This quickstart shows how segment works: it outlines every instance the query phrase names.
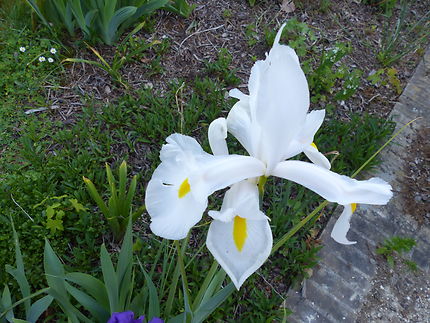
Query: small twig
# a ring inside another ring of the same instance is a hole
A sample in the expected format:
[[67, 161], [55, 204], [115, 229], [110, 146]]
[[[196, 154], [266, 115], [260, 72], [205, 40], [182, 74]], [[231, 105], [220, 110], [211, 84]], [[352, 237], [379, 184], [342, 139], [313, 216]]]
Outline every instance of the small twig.
[[23, 211], [25, 215], [27, 215], [28, 218], [33, 222], [34, 222], [34, 219], [19, 205], [13, 197], [12, 193], [11, 196], [11, 198], [16, 205]]
[[191, 34], [188, 36], [180, 43], [179, 48], [180, 49], [185, 42], [190, 38], [193, 36], [197, 35], [198, 34], [210, 31], [213, 31], [218, 29], [224, 27], [224, 24], [222, 25], [215, 27], [207, 29], [200, 31], [195, 32], [192, 34]]

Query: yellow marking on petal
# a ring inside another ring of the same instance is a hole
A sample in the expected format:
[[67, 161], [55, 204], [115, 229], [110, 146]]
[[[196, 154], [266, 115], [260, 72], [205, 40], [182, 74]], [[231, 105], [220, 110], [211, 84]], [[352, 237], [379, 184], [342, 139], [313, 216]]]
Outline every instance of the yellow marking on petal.
[[239, 252], [241, 252], [245, 243], [247, 236], [247, 226], [246, 219], [238, 216], [235, 216], [234, 220], [233, 229], [233, 239], [236, 246]]
[[318, 149], [315, 143], [313, 141], [311, 144], [312, 148], [313, 147], [318, 150]]
[[356, 203], [352, 203], [351, 206], [352, 213], [354, 213], [356, 209], [357, 205]]
[[178, 192], [178, 196], [179, 198], [183, 198], [185, 196], [189, 193], [191, 189], [190, 185], [188, 181], [188, 178], [186, 178], [182, 183], [179, 188]]

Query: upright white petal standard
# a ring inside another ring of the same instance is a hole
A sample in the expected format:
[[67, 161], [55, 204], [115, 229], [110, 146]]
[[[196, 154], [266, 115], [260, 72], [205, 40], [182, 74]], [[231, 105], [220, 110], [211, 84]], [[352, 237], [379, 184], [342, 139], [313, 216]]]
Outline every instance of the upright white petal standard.
[[169, 239], [180, 239], [185, 238], [188, 232], [201, 218], [203, 213], [207, 206], [207, 197], [215, 191], [221, 189], [248, 178], [258, 177], [264, 173], [264, 165], [258, 160], [252, 157], [234, 155], [226, 156], [214, 156], [204, 152], [200, 145], [193, 138], [178, 134], [173, 134], [167, 138], [167, 144], [163, 146], [160, 155], [161, 163], [154, 172], [146, 191], [145, 201], [147, 210], [151, 218], [151, 230], [157, 235]]
[[342, 213], [336, 222], [331, 233], [331, 236], [336, 242], [347, 245], [354, 244], [357, 242], [355, 241], [349, 241], [346, 236], [348, 231], [350, 228], [350, 220], [356, 208], [356, 204], [354, 202], [353, 204], [349, 204], [344, 206], [344, 209]]
[[252, 68], [248, 84], [249, 96], [242, 93], [236, 89], [229, 91], [231, 96], [239, 99], [228, 115], [227, 119], [228, 131], [233, 134], [251, 155], [263, 161], [266, 165], [266, 175], [269, 175], [277, 163], [283, 160], [287, 149], [302, 128], [306, 118], [306, 114], [309, 104], [309, 94], [307, 82], [303, 72], [300, 67], [299, 59], [292, 48], [278, 43], [285, 23], [277, 33], [274, 44], [265, 60], [257, 61]]
[[272, 174], [278, 177], [293, 181], [313, 191], [329, 201], [338, 203], [344, 205], [356, 203], [382, 205], [387, 203], [392, 196], [391, 186], [380, 178], [372, 178], [368, 180], [360, 181], [332, 172], [326, 169], [313, 164], [300, 161], [285, 161], [278, 164]]
[[228, 149], [226, 141], [227, 135], [227, 122], [225, 118], [218, 118], [211, 122], [210, 126], [209, 124], [208, 135], [209, 142], [213, 155], [228, 155]]
[[258, 190], [255, 184], [245, 181], [233, 185], [231, 189], [226, 193], [221, 210], [220, 212], [210, 211], [209, 213], [214, 219], [209, 228], [206, 244], [209, 250], [215, 258], [232, 280], [238, 290], [243, 282], [265, 262], [270, 254], [273, 242], [271, 230], [266, 216], [259, 210], [258, 195]]
[[307, 112], [309, 105], [309, 93], [307, 81], [303, 72], [299, 65], [297, 56], [291, 48], [285, 45], [281, 45], [277, 42], [283, 29], [282, 27], [278, 32], [275, 42], [266, 59], [261, 63], [255, 65], [251, 72], [249, 83], [251, 117], [257, 121], [261, 128], [261, 132], [259, 144], [257, 148], [257, 157], [267, 164], [267, 169], [266, 174], [270, 174], [277, 163], [283, 159], [284, 150], [279, 148], [279, 142], [287, 145], [294, 139], [301, 129], [305, 121]]

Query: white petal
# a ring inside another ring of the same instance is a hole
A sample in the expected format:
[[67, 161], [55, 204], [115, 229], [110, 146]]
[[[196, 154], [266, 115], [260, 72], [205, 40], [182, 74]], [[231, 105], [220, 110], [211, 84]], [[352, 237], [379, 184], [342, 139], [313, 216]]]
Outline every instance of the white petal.
[[309, 144], [313, 142], [314, 140], [314, 136], [321, 126], [324, 120], [325, 116], [325, 110], [314, 110], [307, 114], [305, 123], [303, 128], [299, 136], [300, 136], [300, 141], [305, 144]]
[[243, 93], [239, 90], [235, 88], [229, 91], [229, 96], [240, 100], [245, 102], [248, 103], [247, 101], [249, 100], [249, 96]]
[[279, 143], [287, 145], [294, 139], [302, 128], [306, 118], [306, 114], [309, 104], [309, 94], [307, 82], [303, 72], [295, 59], [290, 53], [292, 50], [283, 45], [276, 45], [272, 49], [265, 61], [256, 63], [252, 69], [250, 81], [250, 97], [251, 119], [259, 124], [261, 128], [260, 142], [257, 148], [258, 150], [256, 156], [264, 161], [267, 165], [268, 173], [273, 169], [278, 162], [282, 160], [285, 150], [280, 147]]
[[355, 241], [349, 241], [346, 237], [348, 231], [350, 227], [350, 220], [353, 213], [352, 207], [349, 203], [349, 205], [345, 205], [342, 213], [336, 222], [331, 233], [331, 236], [336, 242], [347, 245], [354, 244], [357, 242]]
[[220, 211], [209, 211], [209, 215], [215, 219], [224, 222], [228, 222], [232, 220], [234, 216], [238, 215], [243, 218], [255, 220], [267, 219], [264, 213], [260, 211], [258, 189], [257, 185], [246, 180], [235, 184], [227, 191], [224, 197], [222, 206]]
[[215, 220], [210, 224], [206, 243], [209, 250], [221, 266], [231, 278], [237, 289], [239, 289], [246, 279], [260, 267], [266, 260], [270, 254], [273, 242], [272, 235], [268, 220], [246, 220], [246, 240], [240, 252], [235, 243], [233, 236], [233, 232], [234, 220], [227, 223]]
[[147, 210], [151, 217], [151, 223], [150, 227], [153, 233], [163, 238], [177, 240], [185, 238], [190, 230], [201, 218], [203, 213], [207, 206], [207, 198], [200, 200], [196, 199], [194, 194], [188, 194], [179, 200], [178, 195], [178, 190], [177, 186], [163, 184], [160, 180], [155, 179], [151, 179], [147, 186], [145, 201]]
[[330, 170], [331, 166], [330, 161], [321, 153], [318, 150], [318, 149], [311, 145], [308, 145], [304, 150], [305, 155], [315, 164], [319, 166], [323, 167]]
[[358, 181], [342, 175], [337, 174], [319, 166], [313, 164], [300, 161], [285, 161], [278, 164], [272, 174], [272, 175], [284, 178], [295, 182], [304, 186], [318, 194], [329, 201], [338, 203], [344, 205], [353, 203], [382, 205], [387, 203], [392, 196], [391, 186], [380, 178], [374, 178], [363, 181]]
[[[297, 155], [302, 152], [306, 152], [306, 151], [314, 140], [314, 137], [316, 133], [321, 126], [325, 116], [325, 110], [315, 110], [307, 114], [305, 122], [301, 130], [286, 148], [283, 158], [285, 160], [293, 157]], [[326, 162], [323, 163], [326, 164]]]
[[209, 126], [208, 133], [209, 142], [213, 155], [228, 155], [228, 150], [226, 141], [227, 135], [227, 123], [225, 118], [218, 118], [211, 122]]
[[146, 191], [145, 201], [147, 210], [152, 219], [151, 228], [155, 234], [168, 239], [179, 239], [184, 238], [189, 230], [200, 220], [207, 205], [207, 197], [215, 191], [221, 189], [248, 178], [258, 177], [264, 173], [264, 165], [258, 160], [252, 157], [232, 155], [226, 156], [215, 156], [205, 153], [193, 138], [176, 134], [167, 138], [168, 144], [164, 145], [160, 154], [162, 162], [154, 172]]
[[259, 129], [255, 128], [251, 121], [249, 102], [241, 100], [235, 104], [229, 113], [227, 117], [227, 127], [229, 132], [238, 140], [251, 156], [255, 156], [255, 144], [259, 134]]

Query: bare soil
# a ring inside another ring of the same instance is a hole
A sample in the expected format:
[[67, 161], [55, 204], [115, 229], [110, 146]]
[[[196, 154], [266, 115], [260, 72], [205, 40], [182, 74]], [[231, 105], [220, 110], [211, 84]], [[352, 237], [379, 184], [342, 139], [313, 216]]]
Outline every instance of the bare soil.
[[385, 259], [381, 256], [377, 256], [378, 270], [376, 277], [372, 282], [373, 286], [358, 316], [357, 323], [366, 323], [370, 322], [379, 323], [383, 323], [387, 322], [396, 323], [404, 322], [423, 323], [430, 322], [430, 277], [426, 273], [419, 270], [415, 272], [405, 265], [400, 258], [396, 257], [396, 263], [395, 268], [390, 268]]

